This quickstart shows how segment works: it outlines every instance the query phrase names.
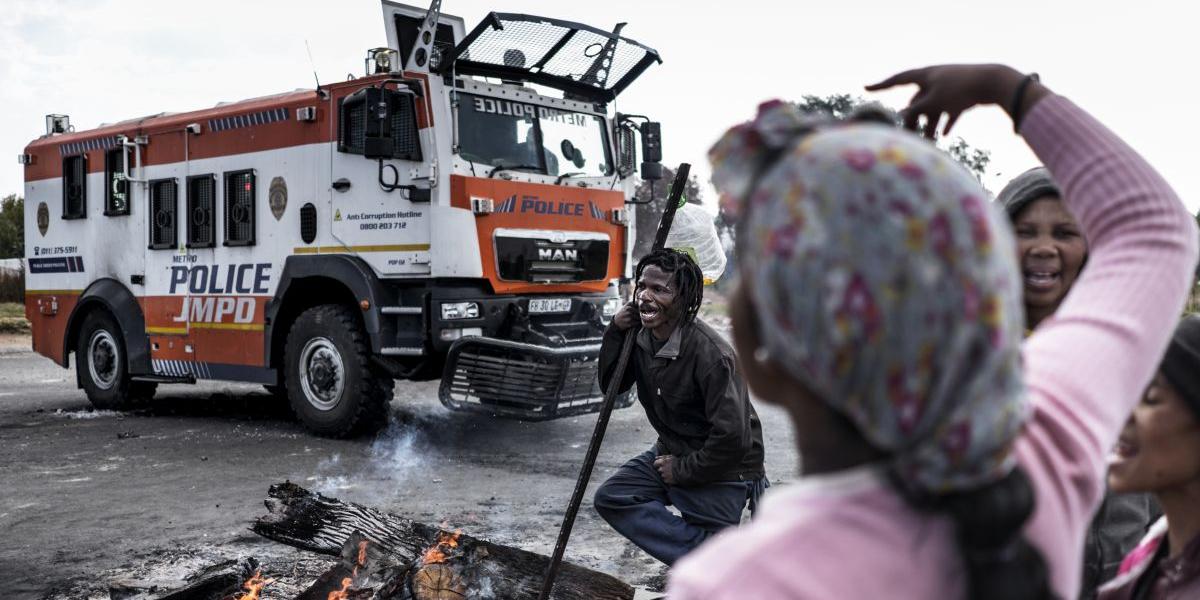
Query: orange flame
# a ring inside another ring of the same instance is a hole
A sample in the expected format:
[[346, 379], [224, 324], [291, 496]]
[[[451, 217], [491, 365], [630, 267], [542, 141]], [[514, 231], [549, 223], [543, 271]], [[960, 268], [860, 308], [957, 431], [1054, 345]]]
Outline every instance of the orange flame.
[[274, 582], [276, 580], [266, 578], [261, 575], [261, 571], [257, 571], [253, 576], [243, 583], [243, 588], [248, 592], [238, 597], [241, 600], [259, 600], [262, 589], [267, 585]]
[[360, 567], [364, 566], [366, 561], [368, 540], [360, 541], [356, 560], [356, 564], [352, 571], [351, 576], [343, 578], [341, 582], [341, 589], [329, 592], [326, 600], [347, 600], [348, 596], [348, 590], [357, 574]]
[[342, 579], [341, 585], [341, 589], [329, 592], [327, 600], [346, 600], [348, 596], [347, 591], [353, 581], [353, 577], [347, 577]]
[[422, 557], [422, 564], [426, 565], [446, 562], [447, 558], [447, 553], [458, 546], [458, 539], [461, 534], [461, 529], [456, 529], [453, 533], [441, 532], [439, 534], [437, 543], [429, 548]]

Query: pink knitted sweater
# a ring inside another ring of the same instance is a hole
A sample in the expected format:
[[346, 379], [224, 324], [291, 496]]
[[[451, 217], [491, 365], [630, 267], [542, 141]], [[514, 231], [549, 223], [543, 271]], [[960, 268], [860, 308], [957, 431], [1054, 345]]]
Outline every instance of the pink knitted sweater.
[[[1063, 97], [1051, 96], [1040, 101], [1026, 116], [1021, 133], [1064, 191], [1065, 201], [1089, 240], [1089, 263], [1054, 316], [1044, 321], [1024, 345], [1028, 397], [1032, 413], [1014, 451], [1035, 488], [1037, 505], [1024, 533], [1047, 560], [1054, 592], [1064, 599], [1078, 596], [1084, 534], [1102, 495], [1105, 456], [1157, 366], [1179, 316], [1197, 261], [1197, 226], [1166, 182], [1133, 150], [1092, 117]], [[672, 599], [792, 599], [881, 598], [897, 599], [962, 598], [966, 579], [949, 520], [913, 511], [882, 479], [876, 467], [868, 466], [824, 476], [808, 477], [767, 495], [757, 518], [751, 524], [721, 534], [675, 565], [667, 592]]]

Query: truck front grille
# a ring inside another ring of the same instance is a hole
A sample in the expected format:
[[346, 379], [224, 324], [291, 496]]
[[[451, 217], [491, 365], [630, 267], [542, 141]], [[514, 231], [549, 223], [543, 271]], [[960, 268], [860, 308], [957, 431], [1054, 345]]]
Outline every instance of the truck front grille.
[[[439, 395], [444, 405], [455, 410], [465, 410], [528, 420], [544, 420], [598, 411], [603, 401], [603, 393], [599, 386], [597, 374], [598, 345], [550, 348], [491, 338], [476, 337], [459, 340], [451, 348], [448, 354]], [[625, 394], [617, 399], [616, 407], [628, 407], [632, 402], [631, 394]]]
[[500, 279], [508, 281], [549, 282], [569, 282], [595, 281], [604, 279], [608, 272], [609, 241], [598, 239], [570, 239], [558, 242], [534, 237], [510, 237], [498, 234], [495, 238], [497, 269]]

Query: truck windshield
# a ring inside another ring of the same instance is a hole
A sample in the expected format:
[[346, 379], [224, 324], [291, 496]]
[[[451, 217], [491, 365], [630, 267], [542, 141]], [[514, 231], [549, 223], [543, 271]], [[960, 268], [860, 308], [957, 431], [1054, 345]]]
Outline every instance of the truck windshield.
[[577, 174], [581, 176], [607, 176], [613, 172], [608, 150], [604, 119], [598, 116], [471, 94], [459, 93], [458, 121], [459, 153], [463, 159], [497, 167], [517, 167], [550, 175]]

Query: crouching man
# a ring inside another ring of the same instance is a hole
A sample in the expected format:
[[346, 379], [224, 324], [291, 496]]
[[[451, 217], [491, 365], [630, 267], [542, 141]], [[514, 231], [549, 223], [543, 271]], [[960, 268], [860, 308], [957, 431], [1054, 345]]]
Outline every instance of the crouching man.
[[[602, 387], [608, 389], [626, 335], [636, 335], [634, 350], [619, 391], [627, 391], [636, 381], [637, 395], [658, 438], [653, 448], [627, 462], [595, 492], [594, 508], [612, 527], [656, 559], [670, 565], [718, 531], [738, 524], [749, 499], [752, 512], [767, 482], [763, 467], [764, 451], [761, 424], [751, 404], [731, 346], [697, 315], [703, 295], [703, 274], [687, 254], [668, 249], [649, 254], [637, 264], [634, 301], [620, 309], [605, 332], [599, 360]], [[681, 513], [679, 517], [667, 509], [672, 505]], [[640, 320], [640, 330], [633, 327]]]

